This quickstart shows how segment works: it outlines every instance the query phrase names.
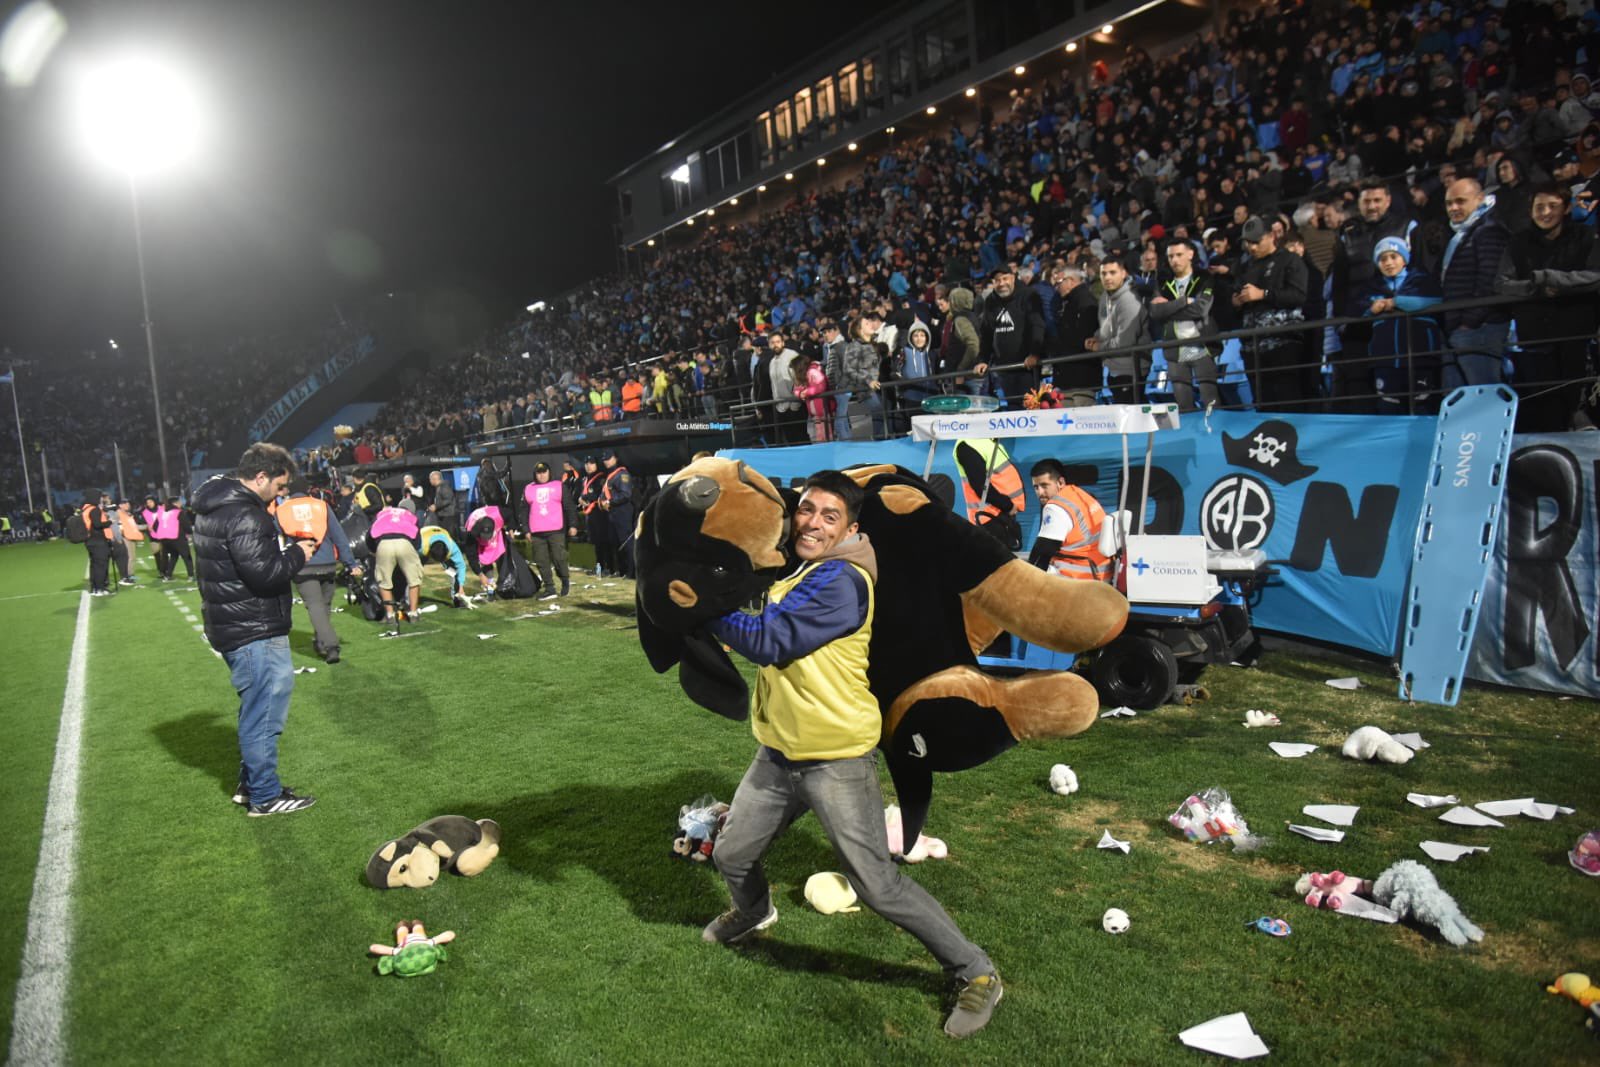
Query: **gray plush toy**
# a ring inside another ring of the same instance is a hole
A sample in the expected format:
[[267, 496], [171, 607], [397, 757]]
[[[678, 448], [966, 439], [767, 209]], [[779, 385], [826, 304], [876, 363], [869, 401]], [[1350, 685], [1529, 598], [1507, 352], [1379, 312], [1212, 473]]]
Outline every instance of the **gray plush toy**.
[[1454, 899], [1440, 887], [1433, 872], [1421, 864], [1411, 860], [1400, 860], [1387, 869], [1372, 883], [1371, 898], [1396, 912], [1402, 918], [1410, 918], [1435, 927], [1448, 942], [1458, 947], [1483, 940], [1483, 931], [1467, 919]]

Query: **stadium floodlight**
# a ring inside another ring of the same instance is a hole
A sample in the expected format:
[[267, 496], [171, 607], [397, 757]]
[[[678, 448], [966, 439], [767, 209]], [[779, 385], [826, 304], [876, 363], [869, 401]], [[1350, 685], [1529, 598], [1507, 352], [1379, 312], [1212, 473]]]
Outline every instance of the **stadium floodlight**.
[[694, 222], [694, 218], [686, 219], [686, 225], [693, 228]]
[[118, 350], [118, 345], [115, 339], [110, 339], [108, 343], [112, 350]]
[[937, 111], [937, 107], [933, 105], [929, 105], [925, 110], [925, 113], [930, 116], [936, 115]]
[[1018, 76], [1023, 76], [1026, 72], [1026, 66], [1018, 64], [1014, 69], [1013, 73]]
[[969, 98], [975, 97], [977, 93], [976, 87], [968, 87], [965, 91], [965, 96]]
[[707, 208], [704, 214], [707, 216], [715, 216], [715, 208]]
[[793, 172], [786, 172], [784, 176], [786, 181], [791, 181], [795, 178]]
[[686, 162], [669, 173], [669, 179], [677, 183], [686, 185], [690, 183], [690, 168]]
[[825, 157], [819, 157], [816, 161], [817, 166], [824, 166], [827, 162]]
[[1101, 32], [1104, 34], [1109, 35], [1113, 33], [1115, 27], [1110, 22], [1101, 26]]
[[735, 196], [730, 198], [728, 202], [728, 206], [737, 206], [739, 202], [739, 198]]
[[885, 131], [887, 134], [892, 135], [895, 133], [895, 126], [888, 126]]
[[858, 150], [858, 143], [851, 141], [847, 146], [847, 150], [853, 152]]
[[767, 186], [763, 184], [757, 187], [757, 193], [763, 193], [767, 191]]
[[655, 238], [651, 238], [646, 240], [647, 247], [654, 247], [656, 243]]
[[1078, 48], [1077, 41], [1069, 42], [1065, 45], [1065, 51], [1070, 54], [1076, 52]]
[[79, 133], [88, 152], [127, 177], [132, 213], [136, 254], [164, 496], [172, 491], [159, 390], [156, 355], [144, 259], [139, 200], [139, 182], [153, 173], [189, 162], [197, 151], [204, 123], [201, 102], [189, 79], [178, 68], [150, 55], [126, 54], [84, 68], [78, 76], [76, 107]]

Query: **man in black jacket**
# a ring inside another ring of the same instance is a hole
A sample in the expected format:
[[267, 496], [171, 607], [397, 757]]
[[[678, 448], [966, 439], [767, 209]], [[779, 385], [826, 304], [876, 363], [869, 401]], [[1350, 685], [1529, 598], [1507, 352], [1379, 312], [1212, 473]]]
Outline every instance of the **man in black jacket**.
[[980, 339], [981, 343], [980, 362], [976, 370], [979, 375], [985, 373], [990, 365], [1024, 364], [1022, 368], [997, 371], [996, 378], [1009, 408], [1021, 409], [1025, 394], [1037, 387], [1038, 365], [1044, 348], [1045, 328], [1042, 308], [1038, 295], [1031, 290], [1016, 286], [1016, 274], [1009, 264], [1003, 264], [990, 274], [995, 286], [984, 302]]
[[436, 470], [429, 473], [429, 482], [433, 489], [433, 500], [428, 506], [427, 510], [430, 514], [432, 523], [444, 528], [454, 540], [460, 536], [458, 526], [459, 516], [458, 511], [459, 505], [453, 488], [443, 472]]
[[221, 475], [205, 483], [194, 493], [193, 506], [198, 515], [194, 540], [206, 638], [230, 666], [232, 684], [239, 694], [238, 735], [241, 757], [239, 787], [234, 797], [252, 817], [302, 811], [316, 801], [283, 787], [277, 775], [278, 740], [286, 721], [294, 678], [287, 635], [291, 629], [292, 581], [317, 547], [308, 540], [283, 549], [266, 505], [284, 491], [295, 468], [291, 455], [280, 446], [260, 442], [246, 450], [232, 476]]
[[1516, 359], [1516, 387], [1520, 397], [1515, 426], [1518, 433], [1567, 432], [1588, 385], [1587, 348], [1600, 323], [1595, 293], [1600, 287], [1600, 243], [1593, 230], [1568, 218], [1571, 195], [1569, 187], [1553, 182], [1534, 187], [1529, 202], [1533, 228], [1513, 233], [1500, 265], [1495, 292], [1526, 295], [1535, 299], [1513, 306], [1520, 352]]
[[[1244, 225], [1241, 238], [1250, 257], [1243, 268], [1231, 303], [1240, 310], [1245, 330], [1303, 322], [1308, 285], [1306, 263], [1298, 256], [1277, 247], [1277, 236], [1264, 219], [1252, 217]], [[1257, 406], [1261, 410], [1307, 411], [1317, 392], [1318, 367], [1308, 363], [1302, 331], [1277, 333], [1245, 339], [1243, 343]]]

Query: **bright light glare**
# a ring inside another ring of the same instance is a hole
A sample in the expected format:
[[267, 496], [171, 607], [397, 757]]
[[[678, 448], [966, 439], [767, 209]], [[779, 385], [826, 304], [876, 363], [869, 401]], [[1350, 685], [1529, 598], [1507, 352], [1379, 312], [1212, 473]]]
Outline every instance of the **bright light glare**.
[[115, 339], [110, 339], [109, 342], [110, 348], [114, 350], [118, 348], [118, 345]]
[[936, 106], [930, 105], [925, 109], [927, 115], [932, 116], [936, 114], [937, 110]]
[[536, 313], [544, 310], [547, 306], [546, 301], [540, 300], [529, 304], [526, 309], [529, 313]]
[[895, 133], [895, 128], [896, 127], [892, 126], [887, 127], [885, 132], [891, 135]]
[[1103, 25], [1101, 28], [1101, 32], [1108, 35], [1113, 33], [1114, 28], [1113, 24], [1108, 23]]
[[816, 162], [818, 166], [823, 166], [827, 163], [825, 158], [818, 158]]
[[786, 180], [792, 181], [794, 178], [794, 174], [791, 172], [786, 172], [784, 176]]
[[858, 144], [855, 142], [851, 142], [847, 145], [847, 149], [852, 152], [858, 150]]
[[767, 191], [767, 186], [763, 184], [758, 186], [757, 191], [759, 193]]
[[1077, 42], [1068, 42], [1065, 47], [1065, 51], [1068, 53], [1072, 53], [1076, 51], [1078, 47]]
[[1014, 68], [1014, 74], [1018, 76], [1025, 74], [1027, 68], [1023, 65], [1019, 65]]
[[965, 91], [965, 96], [969, 98], [975, 97], [977, 92], [976, 88], [972, 87], [968, 87]]
[[681, 165], [669, 174], [669, 179], [682, 185], [690, 183], [690, 169], [687, 163]]
[[654, 247], [656, 243], [654, 238], [649, 238], [646, 243], [648, 247]]
[[25, 88], [33, 84], [67, 31], [65, 20], [57, 9], [45, 0], [30, 0], [16, 10], [0, 32], [0, 75], [8, 86]]
[[114, 168], [138, 175], [182, 164], [192, 157], [198, 145], [203, 120], [201, 105], [189, 82], [176, 70], [148, 57], [130, 55], [85, 72], [79, 85], [78, 110], [82, 135], [90, 152]]
[[737, 206], [739, 202], [738, 197], [733, 197], [727, 202], [731, 206]]

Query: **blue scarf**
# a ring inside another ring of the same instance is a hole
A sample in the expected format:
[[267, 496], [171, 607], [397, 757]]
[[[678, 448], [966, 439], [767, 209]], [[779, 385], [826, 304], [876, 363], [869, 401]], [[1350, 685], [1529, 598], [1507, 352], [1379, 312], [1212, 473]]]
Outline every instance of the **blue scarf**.
[[1447, 272], [1451, 261], [1459, 245], [1473, 225], [1493, 208], [1496, 199], [1489, 193], [1468, 218], [1459, 223], [1451, 222], [1454, 234], [1448, 244], [1443, 256], [1440, 272], [1441, 277]]

